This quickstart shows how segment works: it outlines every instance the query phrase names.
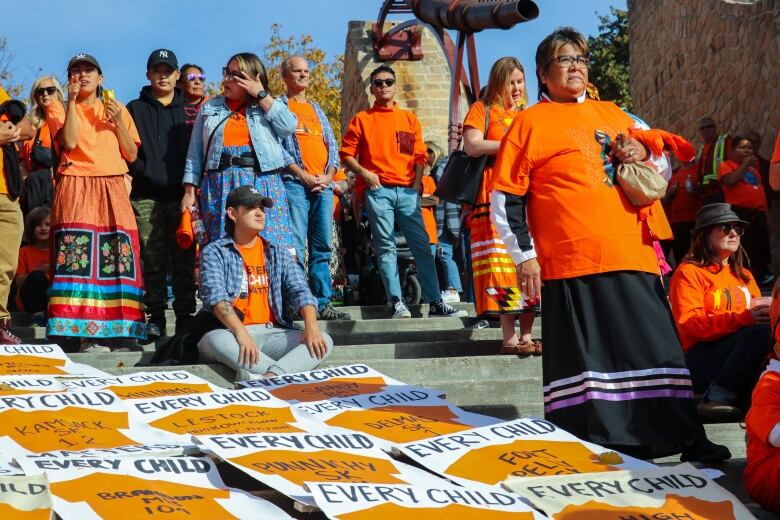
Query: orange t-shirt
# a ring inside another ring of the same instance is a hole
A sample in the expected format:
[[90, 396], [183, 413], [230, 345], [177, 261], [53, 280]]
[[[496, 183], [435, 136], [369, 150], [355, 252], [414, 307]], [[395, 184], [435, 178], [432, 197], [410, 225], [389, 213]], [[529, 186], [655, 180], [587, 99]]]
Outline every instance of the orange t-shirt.
[[658, 261], [652, 244], [651, 229], [656, 239], [671, 238], [671, 232], [660, 202], [641, 208], [634, 207], [604, 168], [611, 168], [600, 140], [608, 137], [611, 142], [620, 131], [627, 135], [635, 120], [612, 103], [586, 99], [583, 103], [559, 103], [543, 101], [517, 115], [501, 144], [494, 169], [493, 189], [521, 196], [528, 194], [527, 217], [544, 280], [560, 279], [621, 270], [634, 270], [658, 274]]
[[[521, 113], [521, 110], [511, 109], [505, 109], [496, 105], [491, 105], [489, 115], [488, 123], [487, 140], [500, 141], [507, 132], [516, 116]], [[485, 128], [485, 107], [484, 103], [480, 101], [473, 104], [470, 108], [464, 120], [463, 125], [464, 128], [469, 127], [475, 128], [484, 134]]]
[[325, 141], [322, 126], [312, 105], [307, 102], [298, 102], [288, 99], [288, 107], [297, 117], [298, 121], [295, 130], [295, 134], [299, 147], [305, 171], [313, 175], [324, 175], [328, 160], [328, 150]]
[[[333, 198], [333, 206], [334, 210], [333, 214], [334, 218], [334, 221], [342, 221], [342, 213], [341, 200], [339, 196], [334, 193]], [[348, 178], [343, 168], [339, 168], [334, 175], [333, 180], [334, 182], [347, 181]]]
[[[424, 227], [429, 237], [430, 244], [438, 244], [438, 235], [434, 211], [436, 206], [421, 207]], [[435, 181], [429, 176], [427, 175], [422, 177], [422, 185], [423, 195], [432, 195], [436, 188]]]
[[770, 162], [771, 164], [780, 163], [780, 132], [778, 132], [776, 139], [772, 157], [771, 158]]
[[[669, 206], [669, 221], [672, 223], [691, 222], [695, 221], [695, 217], [698, 210], [702, 207], [703, 203], [702, 197], [696, 194], [699, 184], [697, 165], [695, 163], [689, 166], [682, 166], [675, 171], [669, 181], [669, 186], [676, 184], [680, 187], [676, 193]], [[689, 175], [693, 192], [686, 191], [686, 183]]]
[[724, 176], [738, 169], [740, 165], [736, 161], [728, 160], [720, 164], [718, 171], [718, 178], [721, 184], [725, 199], [725, 201], [735, 207], [762, 211], [766, 210], [766, 197], [760, 172], [753, 166], [749, 166], [739, 181], [734, 186], [729, 186], [721, 180]]
[[[128, 172], [127, 164], [121, 154], [119, 143], [113, 128], [113, 124], [109, 121], [103, 104], [99, 99], [91, 106], [80, 103], [76, 104], [78, 123], [78, 145], [70, 151], [62, 149], [59, 170], [59, 174], [77, 176], [102, 176], [121, 175]], [[66, 112], [64, 106], [56, 101], [47, 106], [46, 121], [52, 135], [57, 135], [64, 125]], [[142, 143], [131, 114], [123, 106], [122, 111], [122, 120], [129, 134], [137, 146]]]
[[[427, 160], [427, 148], [424, 143], [420, 123], [412, 112], [400, 109], [395, 101], [391, 107], [387, 108], [376, 105], [355, 115], [350, 122], [343, 136], [340, 156], [343, 162], [347, 157], [355, 157], [361, 166], [378, 175], [383, 186], [401, 186], [410, 187], [414, 181], [414, 164], [424, 165]], [[362, 194], [367, 186], [361, 174], [356, 177], [355, 191]]]
[[247, 122], [246, 113], [246, 105], [242, 102], [231, 100], [227, 100], [228, 107], [235, 113], [230, 116], [225, 123], [223, 138], [223, 146], [248, 146], [252, 143]]
[[[35, 139], [30, 139], [23, 142], [20, 150], [19, 157], [20, 161], [23, 161], [24, 165], [29, 172], [33, 168], [31, 155], [33, 147], [35, 143]], [[41, 146], [45, 148], [51, 148], [51, 137], [48, 125], [44, 122], [40, 129], [38, 137]]]
[[776, 512], [780, 512], [780, 448], [769, 443], [768, 438], [773, 429], [780, 423], [780, 368], [780, 362], [773, 360], [767, 370], [759, 380], [752, 394], [752, 405], [746, 417], [747, 435], [747, 462], [744, 472], [745, 486], [751, 498], [764, 508]]
[[[30, 273], [50, 261], [49, 254], [49, 249], [41, 249], [32, 245], [25, 245], [19, 251], [19, 257], [16, 275], [26, 275]], [[19, 293], [17, 291], [16, 302], [19, 309], [23, 311], [24, 309]], [[46, 276], [50, 281], [50, 273], [45, 271]]]
[[234, 306], [244, 314], [243, 322], [245, 325], [270, 323], [275, 321], [269, 304], [269, 280], [266, 268], [266, 261], [262, 239], [258, 238], [252, 246], [248, 247], [236, 246], [244, 261], [245, 272], [242, 278], [239, 295], [234, 302]]
[[676, 326], [683, 349], [687, 351], [691, 346], [699, 342], [715, 340], [754, 323], [749, 311], [752, 299], [760, 297], [760, 291], [751, 274], [746, 270], [750, 280], [746, 284], [734, 275], [727, 266], [717, 272], [714, 267], [704, 268], [685, 262], [678, 267], [671, 279], [669, 297]]

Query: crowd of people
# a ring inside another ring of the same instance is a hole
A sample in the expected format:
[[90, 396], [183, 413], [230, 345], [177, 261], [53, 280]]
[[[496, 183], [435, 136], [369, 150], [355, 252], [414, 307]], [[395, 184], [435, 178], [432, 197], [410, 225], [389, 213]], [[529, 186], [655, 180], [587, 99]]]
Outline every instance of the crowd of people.
[[[81, 352], [117, 351], [165, 336], [169, 284], [178, 337], [199, 359], [223, 362], [245, 379], [312, 369], [333, 350], [332, 338], [320, 331], [317, 321], [351, 319], [333, 303], [334, 273], [343, 282], [369, 263], [356, 234], [368, 231], [390, 318], [411, 318], [398, 257], [400, 235], [411, 251], [428, 317], [464, 316], [452, 303], [473, 300], [479, 317], [499, 319], [503, 340], [498, 354], [542, 355], [545, 417], [579, 437], [647, 459], [682, 451], [682, 460], [715, 461], [730, 457], [727, 448], [708, 441], [699, 415], [748, 416], [749, 454], [759, 452], [779, 470], [780, 418], [776, 405], [761, 397], [762, 410], [751, 409], [751, 395], [772, 352], [780, 304], [760, 292], [770, 287], [780, 261], [780, 221], [775, 219], [780, 181], [780, 135], [772, 161], [759, 157], [760, 135], [720, 133], [711, 117], [700, 120], [703, 149], [697, 154], [685, 138], [652, 128], [611, 102], [601, 101], [588, 79], [588, 41], [574, 29], [562, 27], [539, 43], [535, 66], [540, 101], [528, 108], [525, 70], [516, 58], [505, 56], [492, 65], [486, 88], [463, 121], [462, 144], [466, 155], [487, 157], [475, 204], [462, 206], [436, 197], [436, 187], [447, 165], [447, 154], [434, 141], [425, 141], [419, 120], [395, 101], [399, 81], [392, 67], [380, 64], [368, 77], [373, 106], [353, 116], [339, 143], [323, 110], [308, 95], [309, 65], [301, 55], [284, 58], [279, 71], [287, 90], [278, 97], [268, 90], [268, 74], [262, 61], [251, 52], [231, 55], [222, 71], [222, 93], [207, 99], [203, 68], [193, 64], [179, 65], [173, 50], [156, 49], [147, 60], [147, 84], [126, 107], [104, 88], [101, 66], [93, 55], [79, 53], [68, 62], [65, 90], [54, 76], [43, 76], [33, 84], [26, 116], [20, 103], [4, 99], [0, 128], [3, 174], [0, 179], [0, 343], [19, 343], [10, 329], [8, 298], [46, 328], [49, 336], [79, 338]], [[625, 170], [637, 168], [668, 180], [665, 196], [636, 205], [620, 186]], [[757, 392], [779, 392], [777, 378], [764, 376]], [[541, 312], [544, 345], [532, 337], [533, 320]]]

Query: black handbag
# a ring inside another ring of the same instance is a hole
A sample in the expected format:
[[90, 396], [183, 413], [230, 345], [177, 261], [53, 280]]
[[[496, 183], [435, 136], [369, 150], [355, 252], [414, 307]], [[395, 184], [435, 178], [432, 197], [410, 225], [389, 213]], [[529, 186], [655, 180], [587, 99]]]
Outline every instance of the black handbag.
[[[472, 157], [462, 150], [452, 150], [436, 189], [434, 195], [443, 200], [454, 203], [461, 204], [475, 205], [483, 179], [483, 174], [489, 158], [487, 155]], [[490, 107], [485, 106], [485, 129], [483, 138], [487, 137]]]

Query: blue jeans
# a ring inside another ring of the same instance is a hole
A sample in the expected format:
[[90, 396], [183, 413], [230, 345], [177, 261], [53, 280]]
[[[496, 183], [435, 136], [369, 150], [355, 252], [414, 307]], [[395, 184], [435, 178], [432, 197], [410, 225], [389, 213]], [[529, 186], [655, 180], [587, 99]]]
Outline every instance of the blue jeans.
[[439, 236], [438, 248], [441, 250], [441, 259], [445, 269], [446, 286], [445, 289], [453, 288], [458, 292], [462, 292], [462, 287], [459, 270], [453, 258], [453, 250], [452, 239], [450, 233], [446, 231]]
[[328, 303], [331, 297], [332, 281], [330, 271], [330, 262], [332, 257], [333, 191], [330, 187], [319, 192], [313, 193], [298, 180], [285, 177], [284, 184], [289, 205], [294, 245], [298, 262], [303, 267], [305, 249], [308, 241], [308, 261], [310, 281], [310, 287], [320, 307]]
[[365, 204], [371, 228], [373, 245], [377, 255], [380, 273], [386, 290], [388, 301], [392, 302], [394, 298], [403, 299], [400, 285], [393, 225], [397, 222], [407, 241], [416, 263], [424, 300], [429, 303], [441, 299], [435, 264], [430, 245], [429, 238], [423, 224], [420, 203], [420, 194], [411, 188], [393, 187], [381, 187], [375, 190], [366, 190], [365, 195]]

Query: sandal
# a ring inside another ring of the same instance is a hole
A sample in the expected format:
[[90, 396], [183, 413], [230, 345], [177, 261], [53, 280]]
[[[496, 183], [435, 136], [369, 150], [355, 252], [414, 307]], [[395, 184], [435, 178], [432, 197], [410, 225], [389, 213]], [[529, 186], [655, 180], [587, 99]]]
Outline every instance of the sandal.
[[525, 356], [534, 355], [536, 351], [533, 340], [526, 342], [521, 342], [515, 345], [511, 345], [503, 344], [500, 353], [502, 355], [512, 355]]
[[543, 347], [542, 342], [541, 340], [534, 340], [531, 342], [533, 346], [533, 351], [532, 355], [537, 356], [541, 356], [542, 354]]

